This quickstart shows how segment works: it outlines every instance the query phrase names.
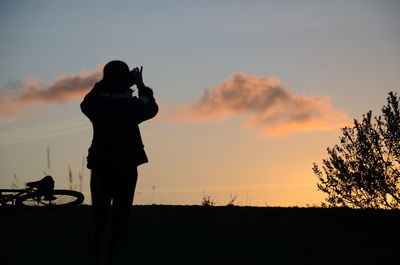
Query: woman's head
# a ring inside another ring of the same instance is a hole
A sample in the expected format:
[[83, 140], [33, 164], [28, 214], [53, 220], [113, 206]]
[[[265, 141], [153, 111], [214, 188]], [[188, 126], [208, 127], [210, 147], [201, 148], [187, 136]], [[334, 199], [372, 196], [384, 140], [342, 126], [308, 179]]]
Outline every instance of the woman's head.
[[112, 86], [112, 88], [117, 90], [124, 89], [128, 88], [133, 85], [132, 82], [132, 76], [128, 66], [125, 62], [117, 60], [113, 60], [113, 61], [108, 62], [105, 66], [103, 70], [103, 80], [107, 85]]

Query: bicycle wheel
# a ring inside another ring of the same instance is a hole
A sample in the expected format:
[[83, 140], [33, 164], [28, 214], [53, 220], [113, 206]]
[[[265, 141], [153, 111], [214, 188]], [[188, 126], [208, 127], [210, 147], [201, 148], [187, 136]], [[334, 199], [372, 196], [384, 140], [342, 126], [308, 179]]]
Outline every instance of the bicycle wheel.
[[71, 190], [54, 190], [51, 195], [51, 199], [50, 196], [45, 196], [36, 192], [26, 194], [20, 197], [16, 201], [16, 205], [24, 207], [35, 208], [60, 208], [71, 207], [76, 206], [82, 203], [84, 199], [84, 195], [79, 192]]

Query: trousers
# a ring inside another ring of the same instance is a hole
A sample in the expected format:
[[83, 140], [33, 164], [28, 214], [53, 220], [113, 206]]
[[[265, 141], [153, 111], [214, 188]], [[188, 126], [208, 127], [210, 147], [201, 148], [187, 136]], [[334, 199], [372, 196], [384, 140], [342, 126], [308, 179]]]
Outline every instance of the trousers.
[[131, 167], [101, 167], [92, 169], [91, 174], [90, 186], [91, 190], [92, 204], [95, 207], [106, 207], [111, 205], [116, 206], [132, 206], [138, 175], [137, 169], [136, 165]]

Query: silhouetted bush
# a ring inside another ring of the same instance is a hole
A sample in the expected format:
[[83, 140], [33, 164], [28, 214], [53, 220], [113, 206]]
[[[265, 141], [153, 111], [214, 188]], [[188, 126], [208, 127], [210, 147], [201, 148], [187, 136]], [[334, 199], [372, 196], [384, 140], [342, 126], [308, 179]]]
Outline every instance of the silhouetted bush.
[[230, 193], [230, 198], [226, 206], [233, 207], [231, 206], [235, 206], [234, 203], [235, 202], [237, 198], [237, 194], [232, 195], [232, 193]]
[[207, 194], [203, 193], [202, 204], [202, 206], [207, 206], [207, 207], [211, 206], [215, 206], [216, 204], [216, 203], [215, 199], [210, 196], [211, 195], [205, 195]]
[[346, 127], [342, 129], [342, 135], [340, 138], [340, 144], [327, 149], [329, 157], [323, 160], [321, 169], [314, 163], [313, 170], [319, 180], [318, 189], [326, 193], [328, 196], [326, 200], [330, 206], [342, 206], [356, 208], [373, 208], [396, 209], [400, 208], [400, 185], [399, 181], [400, 173], [400, 118], [399, 99], [396, 93], [390, 92], [387, 99], [387, 105], [383, 106], [382, 111], [382, 115], [372, 118], [372, 111], [366, 113], [361, 121], [354, 119], [354, 127]]

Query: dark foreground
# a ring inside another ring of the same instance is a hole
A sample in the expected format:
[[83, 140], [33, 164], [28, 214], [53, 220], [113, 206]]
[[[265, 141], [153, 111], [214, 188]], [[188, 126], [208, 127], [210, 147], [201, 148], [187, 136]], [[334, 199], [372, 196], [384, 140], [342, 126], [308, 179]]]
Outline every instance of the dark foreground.
[[[128, 232], [128, 241], [122, 257], [121, 265], [129, 264], [170, 265], [186, 265], [241, 264], [246, 265], [257, 264], [270, 265], [287, 264], [330, 264], [334, 265], [355, 264], [400, 264], [400, 211], [365, 211], [344, 209], [286, 208], [227, 207], [176, 206], [133, 206]], [[86, 245], [90, 223], [90, 206], [82, 206], [71, 210], [39, 211], [11, 209], [0, 209], [1, 234], [0, 239], [0, 263], [10, 265], [58, 265], [69, 264], [73, 265], [88, 264]]]

